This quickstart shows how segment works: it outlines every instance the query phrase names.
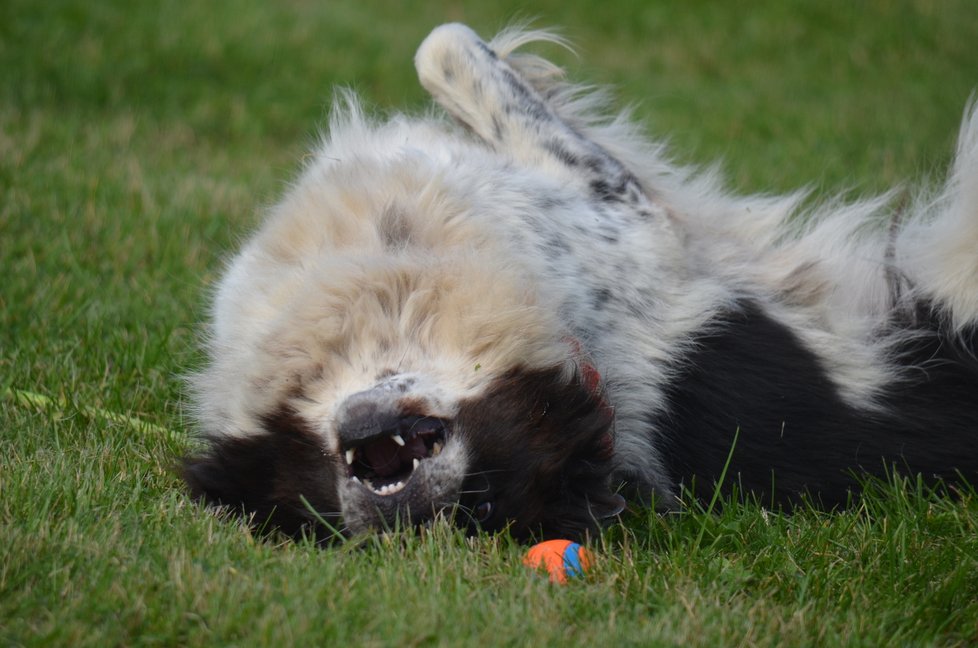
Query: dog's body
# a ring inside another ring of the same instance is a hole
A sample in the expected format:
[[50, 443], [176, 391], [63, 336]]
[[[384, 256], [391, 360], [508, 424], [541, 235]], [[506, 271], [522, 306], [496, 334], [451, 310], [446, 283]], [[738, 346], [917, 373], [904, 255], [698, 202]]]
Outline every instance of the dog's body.
[[580, 536], [622, 508], [618, 487], [671, 508], [686, 485], [709, 490], [728, 462], [727, 482], [770, 503], [792, 506], [807, 495], [827, 506], [845, 503], [861, 472], [880, 475], [891, 469], [946, 479], [978, 477], [978, 115], [966, 119], [950, 180], [942, 192], [895, 208], [884, 198], [796, 217], [802, 196], [731, 198], [709, 176], [696, 176], [671, 165], [621, 119], [603, 123], [590, 117], [594, 101], [556, 80], [555, 70], [541, 59], [512, 55], [514, 48], [546, 35], [508, 31], [487, 45], [463, 25], [437, 28], [422, 45], [415, 60], [423, 86], [465, 129], [436, 118], [367, 122], [352, 96], [334, 114], [329, 137], [304, 173], [232, 263], [216, 293], [209, 365], [195, 380], [196, 406], [211, 449], [186, 463], [186, 476], [195, 494], [293, 534], [323, 530], [317, 518], [355, 533], [401, 523], [418, 524], [444, 511], [471, 528], [508, 529], [517, 536]]

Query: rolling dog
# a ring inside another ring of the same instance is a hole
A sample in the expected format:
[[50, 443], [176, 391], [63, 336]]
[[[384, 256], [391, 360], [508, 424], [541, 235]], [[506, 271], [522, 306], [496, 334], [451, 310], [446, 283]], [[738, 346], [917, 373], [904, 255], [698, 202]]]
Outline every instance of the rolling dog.
[[354, 94], [340, 93], [327, 135], [298, 178], [230, 263], [216, 289], [207, 344], [208, 364], [192, 381], [193, 405], [208, 448], [184, 461], [184, 476], [196, 498], [246, 514], [255, 526], [327, 538], [335, 529], [349, 535], [446, 517], [473, 531], [506, 529], [518, 538], [583, 537], [623, 510], [625, 495], [666, 509], [681, 505], [683, 489], [709, 493], [726, 467], [726, 488], [787, 509], [806, 499], [827, 507], [844, 505], [858, 488], [861, 475], [922, 474], [926, 480], [973, 480], [978, 474], [978, 114], [968, 112], [946, 185], [901, 203], [889, 197], [803, 208], [803, 196], [731, 196], [714, 176], [674, 165], [623, 116], [602, 117], [600, 99], [564, 81], [552, 63], [515, 51], [531, 40], [557, 40], [546, 32], [506, 31], [487, 43], [464, 25], [439, 26], [421, 43], [415, 61], [421, 83], [448, 116], [367, 118]]

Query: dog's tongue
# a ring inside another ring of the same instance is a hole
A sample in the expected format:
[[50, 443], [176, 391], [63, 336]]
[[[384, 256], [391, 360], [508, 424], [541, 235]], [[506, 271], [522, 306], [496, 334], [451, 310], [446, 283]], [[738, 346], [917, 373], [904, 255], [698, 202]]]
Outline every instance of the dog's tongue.
[[424, 442], [418, 435], [406, 440], [404, 447], [399, 445], [388, 437], [367, 444], [363, 449], [366, 459], [376, 474], [382, 477], [388, 477], [400, 471], [405, 464], [410, 466], [414, 458], [423, 459], [427, 453]]

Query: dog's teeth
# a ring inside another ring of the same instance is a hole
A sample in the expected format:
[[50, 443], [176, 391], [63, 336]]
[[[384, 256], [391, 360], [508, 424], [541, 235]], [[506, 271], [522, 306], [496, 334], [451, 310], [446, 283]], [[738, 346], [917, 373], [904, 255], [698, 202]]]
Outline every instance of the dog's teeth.
[[436, 441], [433, 445], [432, 452], [432, 456], [436, 456], [440, 454], [442, 450], [442, 444]]
[[357, 476], [353, 476], [351, 479], [358, 484], [363, 484]]
[[348, 465], [352, 465], [354, 461], [355, 455], [355, 449], [350, 449], [345, 452], [345, 458]]
[[375, 487], [367, 480], [365, 480], [371, 491], [378, 495], [385, 496], [389, 496], [401, 491], [405, 486], [405, 482], [401, 481], [391, 484], [386, 484], [379, 487]]
[[415, 458], [413, 460], [413, 469], [417, 469], [419, 467], [420, 463], [419, 459]]
[[391, 434], [391, 439], [400, 446], [405, 446], [405, 442], [403, 438], [398, 434], [393, 434], [392, 436]]

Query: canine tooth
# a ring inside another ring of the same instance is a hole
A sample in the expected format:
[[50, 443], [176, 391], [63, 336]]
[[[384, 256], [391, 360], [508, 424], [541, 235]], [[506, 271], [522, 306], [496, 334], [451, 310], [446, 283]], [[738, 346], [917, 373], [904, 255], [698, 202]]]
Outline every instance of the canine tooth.
[[350, 449], [345, 452], [345, 458], [348, 465], [352, 465], [354, 461], [355, 455], [355, 449]]
[[403, 438], [398, 434], [394, 434], [390, 437], [400, 446], [405, 446], [405, 442]]
[[433, 445], [432, 452], [432, 456], [436, 456], [440, 454], [442, 450], [443, 445], [439, 442], [435, 442]]
[[419, 459], [415, 458], [413, 460], [413, 469], [417, 469], [419, 467], [420, 463]]
[[351, 479], [355, 482], [359, 484], [363, 484], [362, 483], [358, 477], [354, 475]]

